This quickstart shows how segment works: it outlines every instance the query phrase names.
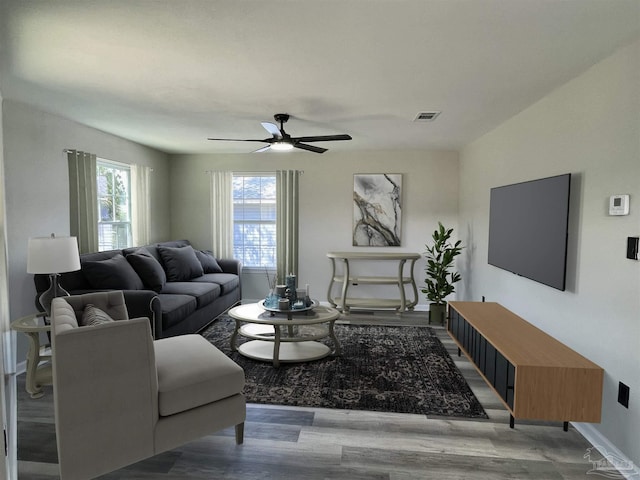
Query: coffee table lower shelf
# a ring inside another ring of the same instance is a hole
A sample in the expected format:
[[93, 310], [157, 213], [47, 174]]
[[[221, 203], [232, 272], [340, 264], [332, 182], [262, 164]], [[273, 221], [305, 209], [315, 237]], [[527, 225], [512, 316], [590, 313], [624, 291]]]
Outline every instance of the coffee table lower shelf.
[[274, 355], [275, 343], [261, 340], [252, 340], [244, 343], [238, 347], [238, 352], [247, 357], [255, 360], [271, 362], [276, 358], [281, 362], [300, 362], [311, 361], [321, 359], [331, 354], [331, 350], [327, 345], [314, 341], [308, 341], [292, 343], [280, 343], [278, 355]]

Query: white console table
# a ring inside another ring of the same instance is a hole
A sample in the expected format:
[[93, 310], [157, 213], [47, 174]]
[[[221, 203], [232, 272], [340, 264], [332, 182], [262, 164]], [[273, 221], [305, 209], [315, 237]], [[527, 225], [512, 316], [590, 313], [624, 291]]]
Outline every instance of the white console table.
[[[387, 309], [395, 309], [399, 312], [413, 309], [418, 302], [418, 292], [413, 273], [415, 262], [422, 256], [418, 253], [384, 252], [328, 252], [327, 257], [331, 260], [332, 268], [332, 273], [327, 296], [328, 301], [332, 306], [341, 310], [345, 314], [349, 314], [350, 308]], [[350, 271], [350, 263], [361, 261], [386, 262], [397, 262], [397, 274], [392, 276], [374, 275], [367, 276], [353, 275]], [[349, 295], [349, 285], [395, 285], [398, 289], [398, 297], [391, 298], [351, 297]], [[405, 285], [409, 285], [413, 291], [413, 299], [407, 300], [405, 292]], [[342, 284], [340, 296], [333, 296], [334, 284]], [[342, 270], [338, 271], [336, 267], [336, 263], [342, 264]]]

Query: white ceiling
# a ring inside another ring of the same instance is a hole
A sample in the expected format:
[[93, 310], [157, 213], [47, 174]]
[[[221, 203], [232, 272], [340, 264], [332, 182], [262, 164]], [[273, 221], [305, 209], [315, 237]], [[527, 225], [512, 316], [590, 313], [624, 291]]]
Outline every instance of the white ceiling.
[[[285, 129], [294, 136], [349, 133], [353, 141], [316, 144], [334, 151], [385, 149], [458, 149], [492, 129], [640, 35], [640, 0], [226, 0], [148, 0], [56, 1], [0, 0], [0, 90], [4, 99], [19, 100], [76, 121], [167, 152], [251, 152], [261, 144], [206, 141], [206, 137], [269, 138], [259, 122], [273, 121], [273, 113], [284, 112], [293, 115]], [[418, 111], [443, 111], [434, 123], [413, 123]]]

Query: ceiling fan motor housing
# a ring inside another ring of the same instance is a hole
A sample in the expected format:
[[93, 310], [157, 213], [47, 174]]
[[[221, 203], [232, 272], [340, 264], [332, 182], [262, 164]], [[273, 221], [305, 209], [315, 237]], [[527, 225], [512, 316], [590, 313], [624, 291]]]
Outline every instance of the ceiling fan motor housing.
[[291, 115], [284, 113], [279, 113], [274, 115], [274, 119], [277, 121], [275, 122], [286, 123]]

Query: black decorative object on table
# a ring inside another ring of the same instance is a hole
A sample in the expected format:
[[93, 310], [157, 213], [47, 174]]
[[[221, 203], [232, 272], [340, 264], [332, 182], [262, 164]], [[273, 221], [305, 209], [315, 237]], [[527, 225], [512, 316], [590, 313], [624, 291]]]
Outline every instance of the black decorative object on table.
[[270, 312], [271, 316], [273, 316], [278, 313], [286, 314], [288, 315], [293, 314], [304, 313], [306, 314], [312, 311], [315, 307], [319, 305], [319, 302], [315, 300], [311, 300], [309, 305], [304, 304], [304, 305], [297, 306], [293, 305], [286, 309], [275, 307], [270, 306], [267, 300], [260, 302], [261, 306], [266, 310]]

